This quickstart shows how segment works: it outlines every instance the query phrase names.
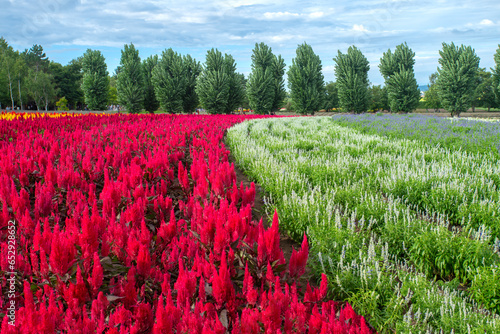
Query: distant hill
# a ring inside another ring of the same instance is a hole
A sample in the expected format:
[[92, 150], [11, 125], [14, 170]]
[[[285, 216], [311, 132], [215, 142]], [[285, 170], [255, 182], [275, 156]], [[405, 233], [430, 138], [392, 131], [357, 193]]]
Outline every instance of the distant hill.
[[420, 85], [419, 87], [420, 91], [424, 92], [428, 90], [428, 86], [426, 85]]

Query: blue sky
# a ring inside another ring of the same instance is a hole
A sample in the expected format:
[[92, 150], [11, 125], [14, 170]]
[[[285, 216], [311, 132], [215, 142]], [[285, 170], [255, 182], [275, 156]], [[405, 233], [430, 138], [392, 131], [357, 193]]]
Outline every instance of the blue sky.
[[359, 47], [370, 62], [369, 80], [374, 84], [382, 84], [383, 80], [378, 70], [378, 64], [383, 52], [405, 41], [416, 53], [415, 72], [419, 85], [427, 84], [429, 75], [436, 70], [442, 42], [471, 45], [481, 59], [481, 67], [493, 67], [493, 55], [500, 42], [500, 4], [498, 0], [455, 1], [447, 0], [428, 0], [316, 1], [216, 0], [211, 2], [160, 0], [133, 1], [129, 0], [0, 0], [2, 15], [0, 22], [0, 33], [15, 49], [24, 50], [34, 44], [41, 44], [50, 59], [65, 64], [84, 53], [88, 48], [101, 50], [106, 58], [109, 73], [113, 73], [119, 64], [120, 52], [124, 44], [134, 43], [143, 59], [152, 54], [158, 54], [170, 47], [183, 54], [189, 54], [204, 63], [206, 51], [213, 47], [233, 55], [240, 71], [246, 75], [250, 72], [251, 53], [255, 43], [263, 42], [272, 47], [274, 54], [282, 54], [287, 65], [291, 64], [297, 45], [307, 41], [321, 58], [326, 82], [335, 80], [333, 58], [339, 50], [345, 53], [350, 44]]

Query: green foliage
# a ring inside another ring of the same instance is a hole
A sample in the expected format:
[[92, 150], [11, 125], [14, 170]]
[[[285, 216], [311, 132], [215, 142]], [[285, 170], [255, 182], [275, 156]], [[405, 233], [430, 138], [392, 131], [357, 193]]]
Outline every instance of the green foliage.
[[63, 67], [64, 78], [60, 84], [60, 91], [59, 93], [67, 98], [70, 105], [75, 106], [79, 103], [83, 104], [84, 100], [84, 96], [83, 92], [81, 88], [82, 79], [83, 79], [81, 59], [72, 59], [67, 65]]
[[153, 71], [158, 62], [158, 55], [152, 55], [147, 58], [143, 60], [142, 64], [144, 79], [144, 106], [145, 110], [151, 112], [149, 113], [154, 113], [159, 107], [159, 103], [156, 97], [153, 81]]
[[368, 79], [369, 63], [365, 56], [354, 46], [350, 46], [346, 54], [341, 53], [339, 49], [337, 57], [333, 58], [334, 62], [336, 63], [335, 72], [337, 80], [339, 100], [341, 106], [344, 111], [358, 113], [367, 111], [369, 100], [368, 87], [369, 83]]
[[198, 79], [196, 90], [200, 100], [201, 105], [210, 113], [215, 114], [222, 114], [225, 112], [227, 103], [229, 89], [228, 74], [225, 72], [223, 67], [224, 59], [221, 52], [215, 49], [212, 49], [207, 52], [206, 59], [203, 70]]
[[452, 116], [459, 116], [461, 112], [465, 112], [471, 105], [476, 82], [476, 78], [479, 66], [479, 58], [471, 47], [462, 45], [459, 47], [454, 45], [454, 43], [449, 44], [443, 43], [443, 48], [440, 52], [440, 58], [438, 61], [441, 67], [437, 69], [439, 74], [437, 81], [438, 91], [443, 103], [444, 108], [450, 112]]
[[88, 49], [82, 59], [82, 66], [83, 74], [82, 85], [81, 85], [84, 95], [85, 102], [90, 110], [105, 110], [107, 105], [108, 98], [109, 82], [107, 67], [104, 56], [102, 54], [99, 50], [94, 50]]
[[390, 79], [389, 78], [395, 74], [404, 70], [413, 70], [415, 62], [414, 58], [415, 54], [408, 46], [406, 42], [397, 46], [393, 55], [390, 49], [386, 52], [385, 52], [380, 60], [379, 69], [386, 82]]
[[325, 85], [325, 95], [326, 93], [325, 101], [323, 109], [327, 110], [327, 111], [335, 108], [336, 109], [340, 107], [339, 103], [338, 92], [338, 88], [336, 82], [330, 82]]
[[394, 55], [389, 48], [380, 60], [379, 68], [381, 73], [385, 80], [388, 94], [388, 98], [391, 111], [396, 112], [411, 112], [417, 108], [420, 97], [420, 92], [415, 77], [413, 67], [415, 62], [414, 58], [415, 54], [408, 46], [406, 42], [397, 46]]
[[265, 70], [262, 68], [257, 68], [252, 70], [252, 72], [249, 77], [247, 88], [247, 94], [249, 102], [250, 108], [257, 114], [270, 114], [274, 100], [274, 94], [273, 79], [270, 67]]
[[56, 96], [54, 80], [52, 75], [41, 71], [37, 72], [34, 68], [30, 68], [28, 72], [27, 83], [27, 89], [29, 96], [33, 98], [37, 106], [37, 109], [41, 111], [43, 107], [47, 112], [49, 103], [53, 101]]
[[493, 76], [491, 72], [487, 72], [483, 67], [478, 70], [477, 85], [474, 91], [474, 99], [472, 103], [474, 107], [483, 107], [488, 109], [488, 112], [491, 108], [496, 106], [496, 101], [494, 87], [494, 80]]
[[247, 87], [247, 95], [250, 107], [257, 114], [270, 114], [273, 106], [275, 94], [275, 79], [273, 75], [273, 63], [275, 56], [274, 56], [270, 47], [263, 43], [258, 44], [256, 43], [251, 57], [252, 59], [252, 71], [248, 78]]
[[481, 305], [487, 309], [499, 314], [500, 314], [500, 289], [499, 285], [500, 279], [500, 270], [498, 266], [492, 266], [490, 267], [483, 267], [478, 269], [470, 287], [469, 291], [472, 297]]
[[224, 61], [224, 70], [227, 74], [228, 82], [228, 90], [227, 103], [225, 107], [224, 113], [229, 114], [236, 110], [243, 100], [244, 99], [245, 91], [244, 81], [242, 77], [236, 72], [236, 64], [233, 57], [231, 55], [225, 54]]
[[492, 76], [493, 80], [493, 90], [495, 97], [495, 101], [497, 106], [500, 106], [500, 43], [494, 55], [494, 57], [495, 67], [491, 69], [493, 74]]
[[68, 111], [69, 109], [67, 105], [68, 102], [66, 98], [63, 96], [56, 102], [57, 110], [62, 111]]
[[83, 103], [83, 92], [81, 88], [82, 75], [81, 70], [81, 61], [77, 60], [73, 60], [65, 66], [55, 62], [50, 62], [49, 68], [51, 73], [54, 77], [56, 95], [60, 97], [63, 96], [67, 99], [69, 106], [76, 106], [77, 103]]
[[281, 56], [276, 57], [272, 52], [270, 47], [263, 43], [256, 44], [252, 56], [252, 72], [249, 76], [246, 87], [246, 91], [250, 107], [256, 114], [268, 114], [279, 109], [286, 95], [284, 87], [284, 80], [283, 76], [285, 71], [285, 63]]
[[303, 43], [296, 48], [296, 57], [294, 58], [288, 72], [288, 83], [290, 90], [290, 94], [293, 110], [302, 114], [313, 113], [323, 107], [325, 95], [324, 78], [322, 72], [322, 65], [319, 56], [315, 54], [311, 46], [305, 43]]
[[13, 88], [15, 71], [14, 68], [16, 59], [16, 54], [11, 46], [9, 46], [5, 39], [1, 38], [0, 41], [0, 94], [0, 102], [3, 102], [3, 105], [8, 105], [7, 100], [11, 105], [14, 109], [14, 90]]
[[388, 80], [387, 84], [388, 96], [392, 112], [393, 111], [401, 111], [406, 113], [411, 112], [417, 108], [420, 97], [420, 92], [413, 70], [403, 70], [393, 74]]
[[27, 66], [32, 69], [36, 72], [43, 71], [45, 72], [48, 71], [50, 63], [46, 55], [43, 51], [43, 46], [35, 44], [29, 50], [27, 49], [24, 51], [25, 59]]
[[424, 98], [425, 96], [425, 107], [429, 109], [434, 109], [434, 111], [437, 111], [440, 107], [441, 109], [442, 105], [438, 90], [436, 83], [437, 78], [439, 73], [435, 72], [429, 76], [429, 82], [428, 89], [425, 93]]
[[108, 95], [108, 104], [111, 105], [117, 105], [118, 103], [118, 93], [116, 85], [111, 85], [109, 86]]
[[424, 232], [417, 236], [410, 250], [410, 258], [418, 269], [422, 272], [429, 278], [434, 278], [448, 280], [456, 278], [464, 282], [471, 281], [475, 273], [475, 269], [485, 266], [489, 266], [499, 262], [498, 256], [492, 252], [490, 248], [482, 242], [470, 239], [462, 236], [454, 238], [446, 228], [440, 228], [436, 230]]
[[161, 59], [158, 62], [153, 71], [153, 82], [155, 89], [156, 96], [160, 104], [162, 109], [169, 113], [177, 113], [183, 111], [183, 99], [185, 94], [187, 79], [185, 66], [181, 55], [169, 48], [168, 50], [163, 51]]
[[117, 84], [118, 102], [125, 107], [126, 110], [130, 113], [137, 113], [141, 111], [143, 107], [144, 91], [144, 74], [141, 65], [141, 60], [139, 56], [139, 51], [135, 49], [135, 45], [132, 44], [128, 45], [124, 45], [124, 49], [121, 52], [120, 69], [117, 75]]
[[188, 113], [192, 113], [196, 108], [199, 102], [198, 96], [196, 93], [196, 82], [197, 78], [201, 72], [201, 66], [199, 62], [198, 62], [189, 55], [183, 57], [183, 65], [185, 69], [187, 77], [186, 78], [186, 89], [183, 98], [183, 108], [184, 112]]
[[221, 52], [216, 49], [212, 49], [207, 52], [206, 61], [202, 71], [197, 81], [196, 92], [198, 94], [201, 105], [211, 114], [226, 114], [230, 113], [243, 101], [244, 95], [244, 79], [236, 71], [236, 65], [232, 56], [228, 55], [223, 56]]
[[285, 88], [285, 81], [284, 77], [286, 65], [283, 58], [279, 55], [274, 57], [272, 65], [272, 70], [274, 81], [274, 93], [275, 91], [273, 103], [271, 109], [273, 111], [278, 111], [282, 106], [285, 99], [287, 95]]
[[382, 110], [389, 110], [390, 108], [389, 104], [387, 88], [380, 85], [374, 85], [369, 88], [369, 98], [370, 96], [369, 110], [375, 111]]

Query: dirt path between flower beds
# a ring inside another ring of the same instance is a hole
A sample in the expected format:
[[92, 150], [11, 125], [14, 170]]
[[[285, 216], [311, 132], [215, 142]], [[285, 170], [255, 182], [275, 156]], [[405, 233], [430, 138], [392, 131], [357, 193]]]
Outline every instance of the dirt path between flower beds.
[[[265, 204], [263, 198], [265, 193], [260, 185], [256, 182], [254, 182], [256, 191], [254, 204], [252, 210], [252, 219], [257, 222], [262, 218], [264, 227], [268, 228], [272, 220], [272, 215], [270, 218], [265, 211]], [[301, 248], [301, 244], [295, 241], [289, 237], [288, 233], [280, 228], [280, 246], [283, 251], [285, 258], [288, 264], [292, 253], [293, 249], [299, 250]], [[234, 168], [238, 186], [242, 181], [245, 187], [249, 187], [252, 181], [243, 172], [237, 165], [236, 161], [230, 153], [229, 158], [229, 162], [234, 164]], [[313, 287], [317, 287], [309, 262], [306, 267], [305, 273], [297, 284], [304, 292], [308, 282]], [[228, 147], [224, 139], [224, 146]]]

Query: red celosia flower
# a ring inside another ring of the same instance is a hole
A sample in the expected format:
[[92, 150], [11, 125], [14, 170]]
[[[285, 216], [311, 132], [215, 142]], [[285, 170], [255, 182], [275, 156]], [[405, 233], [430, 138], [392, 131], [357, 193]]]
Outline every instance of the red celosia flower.
[[291, 278], [298, 278], [304, 274], [309, 252], [307, 238], [305, 234], [304, 235], [301, 250], [297, 252], [293, 249], [289, 264], [289, 272]]
[[92, 275], [89, 283], [92, 289], [94, 297], [97, 293], [102, 284], [103, 280], [103, 268], [102, 268], [98, 254], [95, 251], [93, 258], [93, 262], [94, 262], [93, 266]]

